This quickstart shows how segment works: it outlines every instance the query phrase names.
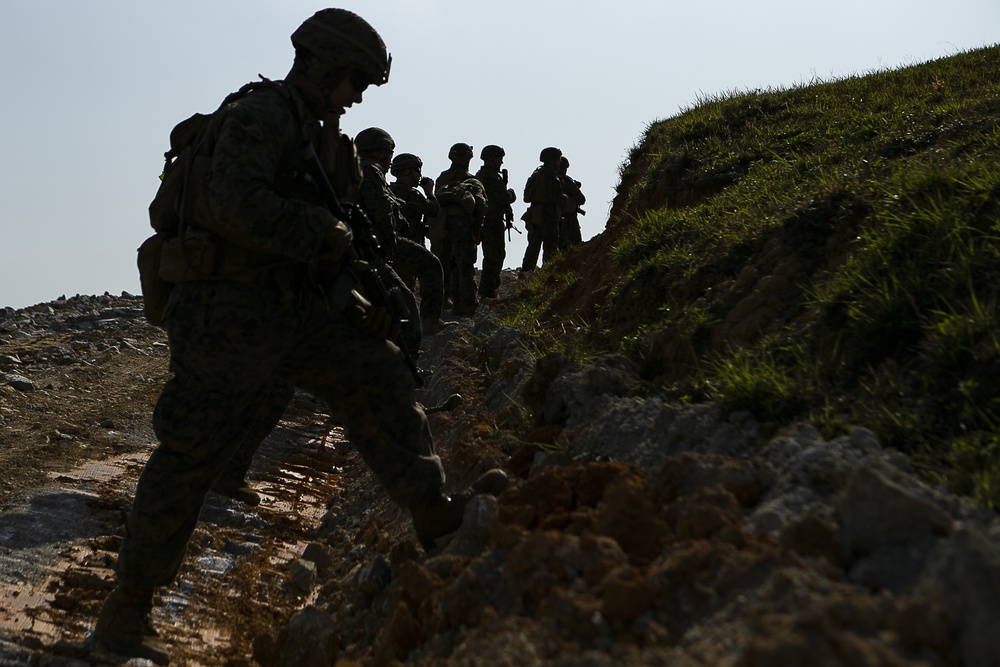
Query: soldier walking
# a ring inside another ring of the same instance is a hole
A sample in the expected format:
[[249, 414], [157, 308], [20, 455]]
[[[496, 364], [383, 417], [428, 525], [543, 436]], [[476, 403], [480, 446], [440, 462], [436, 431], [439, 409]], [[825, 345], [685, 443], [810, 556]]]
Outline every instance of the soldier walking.
[[[173, 376], [164, 386], [152, 418], [159, 443], [142, 469], [117, 562], [117, 586], [104, 602], [95, 626], [95, 640], [115, 653], [168, 665], [170, 656], [149, 618], [155, 588], [170, 584], [176, 577], [207, 492], [242, 443], [260, 395], [283, 383], [302, 389], [324, 401], [343, 418], [347, 435], [394, 502], [409, 509], [417, 538], [426, 546], [460, 526], [468, 494], [450, 497], [443, 492], [445, 474], [434, 447], [426, 416], [415, 400], [415, 381], [398, 347], [387, 339], [393, 324], [387, 312], [350, 291], [343, 305], [330, 299], [319, 278], [347, 266], [353, 233], [347, 223], [335, 216], [305, 178], [301, 161], [322, 147], [335, 147], [335, 153], [320, 152], [327, 170], [346, 165], [346, 173], [331, 173], [333, 183], [350, 181], [358, 166], [353, 143], [339, 133], [339, 116], [361, 100], [368, 86], [387, 83], [391, 59], [379, 34], [358, 15], [343, 9], [323, 9], [304, 22], [291, 36], [296, 51], [293, 66], [283, 81], [266, 83], [223, 105], [212, 117], [215, 138], [206, 163], [210, 177], [189, 180], [185, 195], [197, 199], [194, 216], [185, 225], [214, 246], [219, 262], [208, 274], [187, 276], [173, 287], [165, 313]], [[478, 485], [477, 490], [493, 490], [505, 483], [501, 473]]]

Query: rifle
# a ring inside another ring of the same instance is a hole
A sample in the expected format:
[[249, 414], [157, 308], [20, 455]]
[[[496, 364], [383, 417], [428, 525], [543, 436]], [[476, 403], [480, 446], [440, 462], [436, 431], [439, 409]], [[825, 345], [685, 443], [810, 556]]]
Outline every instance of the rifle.
[[[381, 257], [378, 244], [373, 231], [371, 222], [359, 207], [350, 205], [346, 207], [341, 204], [311, 143], [307, 143], [303, 157], [307, 171], [312, 178], [331, 213], [349, 226], [353, 233], [352, 243], [346, 252], [346, 285], [342, 279], [342, 271], [334, 287], [336, 305], [344, 307], [354, 284], [360, 284], [373, 305], [384, 308], [389, 312], [396, 323], [401, 325], [407, 321], [407, 308], [401, 297], [398, 287], [387, 288], [377, 269], [387, 267]], [[404, 360], [418, 387], [423, 387], [423, 381], [413, 359], [402, 342], [401, 333], [393, 341], [402, 353]], [[337, 293], [344, 295], [338, 298]]]
[[[510, 232], [513, 228], [519, 235], [523, 233], [513, 225], [513, 212], [511, 204], [508, 201], [504, 215], [505, 227], [508, 237], [508, 243], [512, 242]], [[508, 182], [508, 170], [505, 168], [501, 170], [502, 179], [505, 187], [509, 187]]]

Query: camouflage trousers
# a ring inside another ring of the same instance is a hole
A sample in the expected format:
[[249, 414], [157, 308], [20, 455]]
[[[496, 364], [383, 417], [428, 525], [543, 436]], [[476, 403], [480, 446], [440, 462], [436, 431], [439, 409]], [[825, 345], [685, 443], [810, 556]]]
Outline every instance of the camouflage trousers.
[[454, 259], [452, 255], [452, 240], [446, 235], [430, 242], [430, 251], [438, 258], [442, 268], [442, 272], [445, 300], [450, 299], [454, 302], [455, 300], [452, 288], [452, 275], [454, 271]]
[[566, 251], [570, 247], [582, 243], [582, 232], [578, 213], [574, 212], [563, 216], [561, 223], [559, 244], [560, 250]]
[[537, 268], [538, 255], [541, 250], [543, 262], [547, 262], [554, 258], [559, 251], [559, 242], [560, 220], [558, 209], [554, 206], [533, 204], [529, 209], [529, 218], [526, 225], [528, 238], [526, 248], [521, 267], [523, 269], [528, 270]]
[[197, 281], [176, 286], [166, 313], [173, 376], [164, 386], [153, 413], [153, 426], [159, 441], [140, 476], [119, 557], [117, 572], [120, 584], [141, 589], [168, 584], [176, 575], [209, 487], [246, 443], [260, 405], [291, 387], [298, 387], [326, 402], [344, 421], [347, 436], [395, 502], [406, 507], [441, 490], [445, 474], [435, 450], [426, 416], [415, 402], [415, 384], [398, 348], [388, 341], [361, 333], [317, 294], [301, 294], [290, 304], [274, 293], [241, 283]]
[[258, 398], [258, 406], [252, 410], [252, 419], [245, 426], [243, 435], [238, 446], [218, 478], [219, 485], [224, 488], [238, 488], [244, 485], [255, 454], [263, 442], [279, 423], [294, 395], [294, 387], [279, 379], [270, 388], [266, 388]]
[[483, 254], [482, 267], [479, 288], [479, 294], [483, 297], [495, 297], [498, 288], [500, 276], [506, 256], [505, 243], [505, 237], [506, 225], [502, 217], [492, 218], [488, 217], [484, 221], [481, 232], [481, 242]]
[[444, 301], [444, 282], [441, 261], [421, 244], [405, 238], [399, 237], [396, 243], [392, 264], [395, 271], [412, 292], [419, 282], [420, 306], [420, 318], [440, 319]]
[[446, 225], [451, 244], [451, 251], [454, 262], [451, 279], [451, 291], [455, 309], [466, 314], [470, 314], [477, 304], [476, 295], [475, 268], [478, 253], [473, 220], [465, 216], [448, 216]]

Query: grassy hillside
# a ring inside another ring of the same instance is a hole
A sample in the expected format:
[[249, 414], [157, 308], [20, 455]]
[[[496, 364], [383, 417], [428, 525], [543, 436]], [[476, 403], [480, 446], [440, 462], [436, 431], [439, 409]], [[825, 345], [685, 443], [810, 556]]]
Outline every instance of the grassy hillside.
[[507, 321], [536, 335], [539, 353], [558, 347], [578, 357], [619, 351], [639, 361], [646, 376], [676, 398], [715, 400], [774, 424], [807, 418], [831, 434], [849, 424], [863, 424], [878, 432], [886, 444], [913, 454], [928, 475], [940, 476], [990, 506], [1000, 507], [1000, 107], [1000, 47], [990, 47], [908, 68], [784, 90], [737, 93], [700, 101], [681, 115], [651, 124], [622, 167], [618, 191], [605, 232], [535, 274], [506, 312]]

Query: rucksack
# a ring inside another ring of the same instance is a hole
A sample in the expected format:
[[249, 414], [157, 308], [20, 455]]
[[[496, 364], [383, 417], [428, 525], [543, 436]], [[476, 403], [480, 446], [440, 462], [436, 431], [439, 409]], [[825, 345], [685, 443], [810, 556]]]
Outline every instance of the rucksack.
[[526, 203], [531, 203], [534, 198], [536, 186], [537, 176], [539, 170], [537, 167], [529, 177], [526, 182], [523, 195], [523, 201]]
[[[161, 182], [148, 208], [150, 225], [156, 233], [144, 241], [137, 251], [137, 262], [144, 301], [144, 313], [150, 324], [163, 327], [164, 312], [174, 284], [190, 276], [200, 275], [209, 271], [206, 265], [213, 260], [212, 249], [199, 244], [195, 253], [190, 250], [191, 243], [185, 243], [185, 235], [202, 191], [198, 186], [205, 183], [211, 172], [212, 158], [221, 111], [234, 101], [259, 88], [277, 89], [294, 106], [289, 93], [279, 83], [264, 79], [245, 85], [225, 98], [216, 111], [210, 114], [196, 113], [176, 125], [169, 134], [169, 148], [164, 154], [164, 166], [160, 178]], [[209, 235], [203, 234], [197, 238], [210, 239]]]

